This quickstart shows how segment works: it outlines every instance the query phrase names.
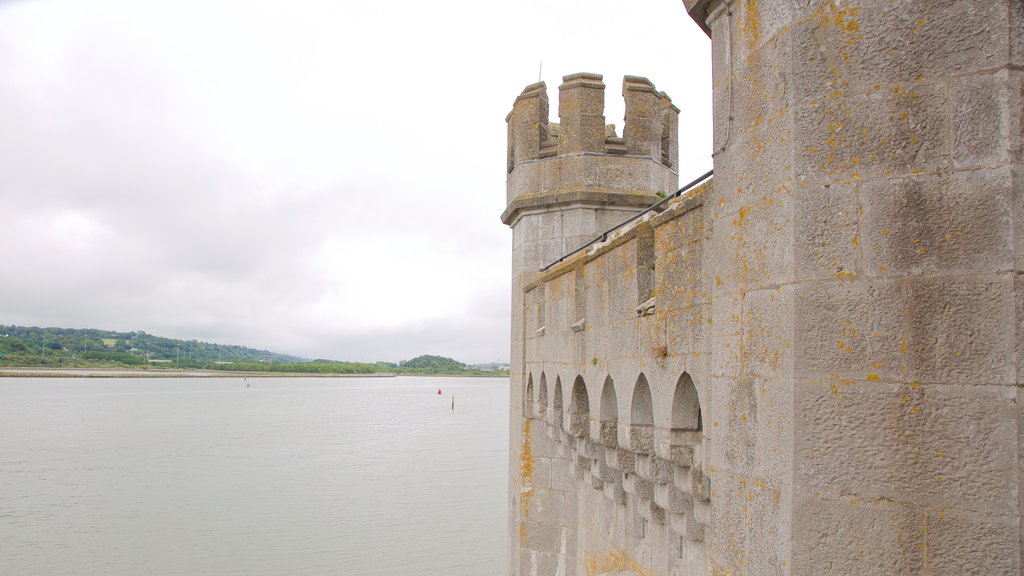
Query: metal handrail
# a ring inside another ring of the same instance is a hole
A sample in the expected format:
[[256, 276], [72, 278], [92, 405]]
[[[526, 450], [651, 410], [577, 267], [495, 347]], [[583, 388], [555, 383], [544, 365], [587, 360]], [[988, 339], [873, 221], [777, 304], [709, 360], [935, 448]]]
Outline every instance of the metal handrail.
[[607, 241], [608, 235], [648, 213], [659, 208], [663, 204], [683, 194], [713, 175], [713, 169], [712, 169], [679, 189], [672, 194], [667, 196], [656, 203], [609, 229], [593, 239], [576, 249], [562, 256], [556, 260], [542, 267], [539, 271], [543, 272], [559, 263], [599, 242]]

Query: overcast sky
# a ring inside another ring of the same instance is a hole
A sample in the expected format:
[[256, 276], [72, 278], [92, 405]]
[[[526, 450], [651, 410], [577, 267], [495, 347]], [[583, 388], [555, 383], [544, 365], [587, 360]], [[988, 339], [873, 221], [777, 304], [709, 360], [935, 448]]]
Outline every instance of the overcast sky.
[[0, 0], [0, 324], [112, 329], [249, 346], [309, 357], [367, 361], [404, 359], [431, 352], [470, 362], [509, 360], [510, 230], [498, 221], [505, 203], [505, 118], [521, 88], [537, 80], [541, 61], [555, 122], [560, 76], [581, 71], [605, 74], [608, 122], [622, 129], [621, 75], [646, 75], [680, 107], [681, 183], [710, 168], [710, 41], [688, 17], [680, 0], [390, 1], [289, 0], [281, 1]]

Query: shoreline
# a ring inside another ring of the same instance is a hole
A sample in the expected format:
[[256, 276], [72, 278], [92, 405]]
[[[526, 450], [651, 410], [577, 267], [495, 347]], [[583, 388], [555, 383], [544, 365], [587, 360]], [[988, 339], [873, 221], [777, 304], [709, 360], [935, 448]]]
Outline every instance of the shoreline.
[[0, 378], [11, 377], [55, 378], [87, 378], [92, 377], [115, 378], [180, 378], [184, 377], [199, 378], [286, 377], [347, 378], [384, 378], [398, 376], [394, 373], [348, 374], [326, 373], [276, 372], [255, 372], [208, 370], [190, 370], [172, 369], [146, 370], [102, 368], [0, 368]]
[[264, 378], [272, 377], [291, 378], [392, 378], [400, 376], [417, 377], [492, 378], [509, 378], [507, 374], [484, 375], [480, 374], [433, 374], [397, 373], [393, 372], [362, 374], [284, 372], [262, 372], [172, 369], [144, 370], [138, 369], [88, 368], [0, 367], [0, 379], [5, 378], [145, 378]]

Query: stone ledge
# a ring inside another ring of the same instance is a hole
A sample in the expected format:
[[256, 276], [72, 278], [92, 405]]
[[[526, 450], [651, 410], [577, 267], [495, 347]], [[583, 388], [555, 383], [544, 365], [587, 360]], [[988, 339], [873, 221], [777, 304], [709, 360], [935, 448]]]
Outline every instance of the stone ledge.
[[611, 206], [630, 208], [646, 208], [656, 203], [659, 199], [655, 193], [632, 193], [613, 191], [573, 190], [544, 194], [521, 196], [511, 202], [501, 216], [502, 223], [513, 227], [523, 212], [534, 210], [549, 210], [553, 208], [572, 206], [602, 207]]

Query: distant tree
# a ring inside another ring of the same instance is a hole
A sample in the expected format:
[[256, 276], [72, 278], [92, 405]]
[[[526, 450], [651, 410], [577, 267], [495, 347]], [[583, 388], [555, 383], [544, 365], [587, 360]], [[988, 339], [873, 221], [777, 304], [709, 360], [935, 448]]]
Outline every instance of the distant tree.
[[400, 367], [404, 369], [412, 370], [438, 372], [462, 371], [467, 366], [463, 363], [447, 357], [432, 355], [422, 355], [415, 358], [401, 362]]

